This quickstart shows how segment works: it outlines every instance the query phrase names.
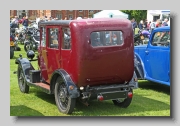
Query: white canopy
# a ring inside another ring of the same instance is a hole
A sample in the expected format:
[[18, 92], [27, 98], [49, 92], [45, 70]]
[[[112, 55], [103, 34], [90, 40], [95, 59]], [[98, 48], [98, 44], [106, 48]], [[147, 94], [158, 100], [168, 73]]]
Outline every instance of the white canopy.
[[102, 11], [101, 11], [97, 13], [96, 12], [93, 16], [93, 18], [124, 18], [128, 19], [128, 14], [126, 14], [118, 10], [104, 10]]

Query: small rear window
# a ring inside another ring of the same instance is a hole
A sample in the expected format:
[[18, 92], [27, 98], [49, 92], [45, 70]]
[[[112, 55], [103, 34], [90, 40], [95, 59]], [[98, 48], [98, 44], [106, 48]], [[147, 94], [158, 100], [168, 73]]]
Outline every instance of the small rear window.
[[92, 32], [91, 35], [91, 44], [93, 47], [112, 46], [118, 46], [123, 44], [124, 42], [123, 35], [121, 31], [100, 31], [98, 32]]

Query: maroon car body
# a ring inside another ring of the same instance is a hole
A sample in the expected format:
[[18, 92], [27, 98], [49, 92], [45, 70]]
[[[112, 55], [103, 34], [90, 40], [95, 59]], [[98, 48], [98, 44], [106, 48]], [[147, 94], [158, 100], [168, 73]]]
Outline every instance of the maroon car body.
[[[23, 63], [28, 61], [27, 59], [21, 57], [16, 60], [18, 67], [18, 76], [20, 88], [25, 85], [23, 89], [19, 88], [22, 92], [27, 93], [29, 89], [25, 87], [32, 86], [38, 87], [49, 94], [55, 94], [56, 102], [59, 110], [64, 113], [72, 113], [75, 106], [76, 98], [87, 105], [87, 101], [91, 98], [96, 99], [100, 101], [105, 100], [112, 100], [114, 104], [123, 107], [127, 107], [131, 103], [132, 95], [132, 89], [138, 87], [137, 80], [134, 70], [134, 53], [133, 32], [130, 20], [124, 19], [98, 18], [100, 19], [65, 20], [43, 22], [39, 24], [40, 28], [40, 39], [41, 37], [40, 46], [38, 52], [38, 62], [39, 70], [34, 70], [33, 66], [29, 63], [29, 74], [25, 72], [28, 68], [23, 67]], [[26, 81], [21, 83], [20, 79], [21, 71], [26, 79]], [[26, 55], [34, 57], [33, 56], [32, 50]], [[125, 99], [121, 103], [119, 98]], [[38, 78], [34, 76], [38, 74]], [[30, 79], [28, 82], [28, 75]]]

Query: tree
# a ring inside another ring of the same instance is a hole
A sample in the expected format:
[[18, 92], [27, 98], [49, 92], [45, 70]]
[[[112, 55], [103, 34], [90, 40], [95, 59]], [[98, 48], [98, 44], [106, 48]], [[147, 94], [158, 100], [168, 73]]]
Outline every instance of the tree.
[[120, 10], [123, 12], [129, 15], [129, 19], [132, 20], [130, 19], [135, 18], [136, 21], [139, 22], [141, 21], [139, 20], [145, 20], [147, 17], [147, 10]]

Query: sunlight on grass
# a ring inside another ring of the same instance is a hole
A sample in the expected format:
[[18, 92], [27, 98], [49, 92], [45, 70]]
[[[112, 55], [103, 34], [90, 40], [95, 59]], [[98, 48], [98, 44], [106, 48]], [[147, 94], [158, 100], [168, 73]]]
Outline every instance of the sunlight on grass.
[[[30, 87], [30, 89], [29, 94], [25, 94], [21, 93], [18, 86], [17, 75], [17, 74], [12, 73], [17, 70], [17, 66], [15, 63], [15, 59], [16, 58], [10, 60], [10, 116], [170, 116], [170, 88], [163, 85], [158, 84], [143, 80], [139, 80], [139, 88], [135, 90], [134, 91], [134, 96], [131, 105], [127, 108], [120, 108], [114, 105], [112, 101], [111, 100], [100, 102], [99, 102], [95, 100], [89, 102], [90, 106], [88, 106], [88, 107], [77, 101], [75, 109], [72, 115], [66, 115], [59, 112], [55, 102], [54, 95], [49, 95], [40, 91], [34, 87]], [[17, 50], [15, 53], [15, 57], [19, 57], [19, 54], [22, 54], [24, 58], [27, 55], [23, 49], [23, 45], [20, 45], [22, 51], [18, 52]], [[37, 62], [34, 62], [35, 68], [37, 68]]]

